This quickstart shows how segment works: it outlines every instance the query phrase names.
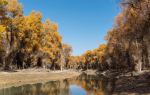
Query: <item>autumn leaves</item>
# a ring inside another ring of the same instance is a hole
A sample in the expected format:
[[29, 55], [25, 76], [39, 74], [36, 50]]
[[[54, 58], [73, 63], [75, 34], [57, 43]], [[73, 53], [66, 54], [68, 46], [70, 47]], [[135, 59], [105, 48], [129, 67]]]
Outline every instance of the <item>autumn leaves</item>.
[[57, 24], [53, 23], [48, 19], [44, 22], [42, 22], [42, 14], [38, 12], [32, 11], [28, 16], [24, 16], [22, 6], [17, 0], [0, 0], [0, 63], [1, 67], [7, 69], [25, 68], [37, 66], [38, 63], [40, 66], [52, 69], [72, 68], [79, 69], [97, 69], [101, 70], [114, 69], [125, 69], [136, 70], [140, 71], [144, 68], [150, 67], [149, 61], [150, 63], [150, 49], [149, 45], [150, 40], [149, 38], [150, 34], [149, 30], [150, 20], [150, 4], [149, 0], [122, 0], [122, 11], [116, 18], [115, 22], [114, 27], [110, 30], [105, 38], [107, 43], [101, 45], [97, 48], [93, 50], [89, 50], [80, 56], [71, 56], [72, 49], [69, 45], [62, 43], [62, 38], [59, 33]]
[[[0, 32], [1, 40], [0, 38], [1, 44], [1, 55], [3, 52], [4, 57], [1, 57], [1, 64], [2, 64], [4, 68], [9, 69], [10, 67], [15, 68], [25, 68], [36, 65], [39, 63], [42, 65], [46, 65], [44, 66], [47, 67], [47, 64], [56, 64], [51, 66], [55, 66], [57, 65], [57, 68], [60, 68], [61, 58], [65, 54], [61, 52], [64, 50], [62, 49], [71, 48], [66, 45], [63, 47], [62, 39], [58, 31], [58, 28], [56, 24], [47, 19], [45, 22], [42, 22], [42, 14], [38, 12], [32, 11], [28, 16], [24, 16], [23, 13], [22, 5], [16, 0], [0, 0], [0, 8], [1, 6], [0, 13], [1, 13], [0, 18]], [[66, 51], [65, 53], [69, 53], [70, 55], [70, 51]]]
[[[103, 45], [98, 48], [94, 50], [90, 50], [85, 53], [81, 56], [73, 58], [70, 59], [73, 60], [73, 62], [70, 62], [71, 63], [78, 63], [77, 68], [89, 69], [94, 68], [94, 70], [96, 66], [96, 69], [103, 70], [113, 69], [121, 71], [127, 70], [134, 71], [132, 70], [139, 71], [140, 71], [144, 69], [149, 69], [150, 65], [150, 44], [150, 28], [149, 30], [150, 22], [150, 1], [148, 0], [121, 0], [121, 4], [122, 10], [121, 12], [116, 18], [114, 26], [107, 34], [105, 38], [107, 42], [106, 45]], [[74, 61], [76, 61], [72, 59], [76, 59], [77, 61], [75, 62]]]

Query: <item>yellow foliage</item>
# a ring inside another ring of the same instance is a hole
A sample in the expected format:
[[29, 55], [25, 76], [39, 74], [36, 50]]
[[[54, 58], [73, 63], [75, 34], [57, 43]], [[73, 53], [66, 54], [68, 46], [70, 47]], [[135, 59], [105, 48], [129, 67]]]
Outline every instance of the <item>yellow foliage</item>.
[[19, 2], [18, 4], [18, 0], [8, 0], [7, 10], [13, 13], [13, 16], [22, 15], [23, 13], [22, 6]]
[[8, 2], [5, 0], [0, 0], [0, 5], [7, 5]]
[[5, 32], [6, 31], [6, 27], [5, 27], [2, 25], [0, 25], [0, 32]]

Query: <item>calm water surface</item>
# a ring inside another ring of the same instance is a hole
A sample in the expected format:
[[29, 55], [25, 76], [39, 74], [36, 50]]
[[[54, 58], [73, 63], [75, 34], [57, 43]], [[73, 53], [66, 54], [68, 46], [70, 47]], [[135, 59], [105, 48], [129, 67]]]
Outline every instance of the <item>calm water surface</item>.
[[59, 81], [51, 81], [46, 83], [42, 83], [23, 85], [18, 87], [14, 87], [3, 89], [0, 90], [0, 95], [110, 95], [112, 93], [115, 86], [114, 83], [114, 79], [113, 81], [103, 77], [91, 75], [90, 75], [83, 74], [78, 77], [71, 79], [67, 79]]

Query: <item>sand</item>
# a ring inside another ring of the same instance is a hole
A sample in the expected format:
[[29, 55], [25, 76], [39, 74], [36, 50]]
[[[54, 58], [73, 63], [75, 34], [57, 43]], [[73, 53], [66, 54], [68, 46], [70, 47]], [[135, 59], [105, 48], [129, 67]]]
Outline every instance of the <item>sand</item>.
[[80, 75], [80, 73], [72, 70], [56, 71], [43, 70], [39, 69], [37, 70], [33, 69], [29, 69], [27, 70], [19, 70], [16, 72], [0, 72], [0, 89], [5, 88], [11, 87], [14, 86], [16, 87], [19, 86], [26, 84], [44, 83], [45, 82], [59, 80], [63, 80], [63, 79], [76, 77]]

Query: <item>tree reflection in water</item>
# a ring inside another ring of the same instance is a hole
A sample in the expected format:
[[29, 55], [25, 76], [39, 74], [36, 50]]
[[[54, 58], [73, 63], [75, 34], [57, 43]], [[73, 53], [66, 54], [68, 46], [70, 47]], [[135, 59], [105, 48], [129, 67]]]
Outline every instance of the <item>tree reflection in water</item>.
[[[91, 75], [83, 74], [79, 76], [79, 77], [71, 79], [67, 79], [58, 81], [51, 81], [46, 83], [30, 84], [17, 87], [14, 87], [3, 89], [0, 90], [0, 95], [75, 95], [75, 93], [73, 92], [71, 92], [71, 88], [70, 87], [74, 85], [78, 86], [78, 90], [80, 87], [81, 89], [77, 91], [82, 91], [83, 89], [85, 93], [86, 92], [87, 95], [110, 95], [113, 91], [115, 87], [115, 79], [109, 79], [104, 77]], [[72, 89], [76, 90], [73, 88], [72, 88]]]

